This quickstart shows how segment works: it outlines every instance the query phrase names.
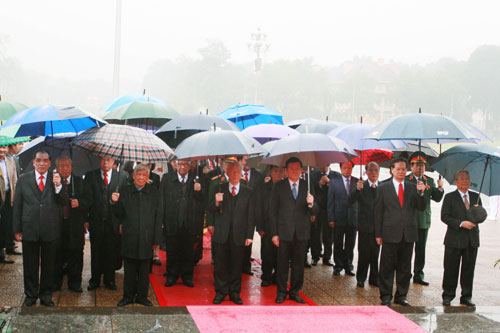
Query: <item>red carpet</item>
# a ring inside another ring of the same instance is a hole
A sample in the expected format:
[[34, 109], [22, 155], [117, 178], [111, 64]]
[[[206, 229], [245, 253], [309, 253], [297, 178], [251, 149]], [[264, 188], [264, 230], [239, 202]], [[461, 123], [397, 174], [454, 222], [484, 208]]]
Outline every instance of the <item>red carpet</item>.
[[210, 332], [303, 332], [385, 332], [419, 333], [424, 332], [419, 326], [400, 314], [384, 306], [326, 306], [308, 307], [306, 312], [303, 308], [284, 306], [271, 306], [267, 307], [249, 306], [245, 307], [227, 306], [188, 306], [188, 310], [201, 333]]
[[[153, 267], [153, 272], [150, 276], [150, 281], [160, 306], [210, 305], [215, 295], [213, 283], [213, 266], [211, 265], [210, 236], [207, 232], [204, 237], [203, 252], [203, 259], [195, 266], [194, 277], [195, 288], [191, 288], [184, 286], [180, 279], [174, 287], [164, 287], [165, 279], [163, 275], [165, 271], [165, 252], [161, 251], [160, 256], [163, 265]], [[257, 261], [252, 263], [254, 276], [243, 275], [241, 296], [245, 305], [275, 305], [276, 289], [275, 285], [264, 288], [260, 287], [261, 280], [260, 279], [261, 271]], [[313, 301], [302, 294], [301, 295], [309, 305], [316, 305]], [[288, 300], [283, 305], [299, 305], [301, 304]], [[232, 301], [226, 300], [221, 304], [226, 305], [233, 305]]]

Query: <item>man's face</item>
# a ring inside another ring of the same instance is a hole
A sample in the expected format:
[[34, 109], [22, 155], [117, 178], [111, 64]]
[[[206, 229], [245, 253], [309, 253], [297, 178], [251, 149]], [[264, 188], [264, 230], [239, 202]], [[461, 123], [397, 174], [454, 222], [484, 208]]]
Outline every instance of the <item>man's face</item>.
[[379, 171], [380, 171], [379, 167], [374, 166], [370, 166], [366, 171], [367, 176], [370, 181], [370, 182], [374, 183], [378, 180], [379, 176]]
[[425, 167], [426, 169], [425, 163], [421, 162], [413, 162], [411, 165], [411, 169], [412, 173], [418, 177], [422, 176], [425, 172]]
[[283, 179], [283, 168], [279, 167], [273, 167], [271, 170], [270, 174], [272, 182], [275, 183]]
[[61, 177], [66, 178], [67, 178], [71, 175], [72, 171], [72, 164], [71, 160], [67, 159], [56, 160], [56, 166], [57, 170], [61, 176]]
[[402, 162], [396, 162], [391, 172], [393, 176], [396, 181], [400, 182], [404, 181], [406, 174], [407, 170], [406, 163]]
[[107, 172], [112, 168], [114, 163], [114, 159], [109, 157], [102, 157], [100, 161], [100, 166], [102, 171]]
[[348, 162], [346, 163], [341, 164], [340, 168], [341, 174], [345, 177], [349, 177], [352, 175], [352, 171], [353, 167], [351, 163]]
[[186, 161], [178, 161], [177, 164], [177, 171], [181, 176], [185, 176], [189, 171], [190, 167], [190, 163]]
[[133, 173], [133, 177], [134, 185], [139, 188], [141, 188], [145, 186], [149, 180], [149, 171], [145, 170], [140, 170]]
[[42, 153], [38, 152], [35, 156], [33, 163], [34, 168], [38, 173], [43, 174], [48, 171], [51, 165], [51, 162], [47, 153]]
[[4, 147], [0, 147], [0, 159], [4, 159], [9, 150], [10, 149], [6, 146], [2, 146]]
[[456, 185], [458, 189], [462, 192], [466, 192], [469, 190], [470, 186], [470, 179], [468, 175], [464, 173], [460, 173], [457, 178], [456, 181]]
[[294, 182], [298, 180], [302, 172], [302, 168], [300, 163], [298, 162], [291, 162], [293, 163], [289, 163], [286, 169], [287, 169], [287, 174], [289, 179]]
[[226, 172], [229, 179], [229, 182], [232, 184], [237, 184], [240, 180], [241, 175], [241, 171], [240, 167], [238, 163], [226, 163]]

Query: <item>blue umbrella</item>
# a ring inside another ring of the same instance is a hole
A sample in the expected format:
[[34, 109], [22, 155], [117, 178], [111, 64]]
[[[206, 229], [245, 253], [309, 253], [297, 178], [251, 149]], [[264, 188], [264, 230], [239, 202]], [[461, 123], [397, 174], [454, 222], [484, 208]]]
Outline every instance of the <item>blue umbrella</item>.
[[81, 110], [75, 107], [67, 107], [61, 108], [50, 105], [45, 105], [27, 109], [17, 113], [7, 120], [4, 125], [5, 128], [11, 127], [15, 128], [18, 127], [14, 132], [14, 137], [25, 136], [42, 136], [67, 135], [75, 135], [87, 129], [106, 124], [105, 121], [90, 113]]
[[219, 116], [223, 118], [231, 121], [235, 123], [240, 129], [244, 129], [251, 126], [259, 124], [283, 124], [283, 116], [279, 113], [262, 105], [250, 104], [238, 104], [233, 106], [232, 106], [220, 113], [219, 112]]
[[143, 95], [126, 95], [118, 97], [114, 100], [108, 105], [104, 108], [106, 112], [112, 111], [123, 105], [128, 104], [134, 102], [148, 102], [156, 104], [158, 104], [164, 107], [168, 107], [168, 105], [162, 100], [154, 97]]
[[371, 139], [364, 139], [364, 137], [372, 131], [375, 126], [368, 124], [356, 123], [341, 126], [327, 133], [327, 135], [339, 138], [349, 143], [349, 146], [353, 149], [363, 151], [373, 149], [384, 149], [393, 151], [394, 150], [406, 147], [406, 143], [401, 140], [395, 140], [379, 141]]

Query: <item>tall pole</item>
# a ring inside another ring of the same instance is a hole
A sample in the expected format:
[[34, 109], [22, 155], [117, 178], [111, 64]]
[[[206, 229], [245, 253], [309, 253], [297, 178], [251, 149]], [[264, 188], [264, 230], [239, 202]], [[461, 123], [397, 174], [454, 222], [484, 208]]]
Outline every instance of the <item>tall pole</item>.
[[120, 80], [120, 69], [121, 47], [121, 28], [122, 6], [122, 0], [116, 0], [116, 7], [115, 30], [115, 39], [114, 58], [113, 81], [113, 98], [119, 97], [120, 86], [119, 88]]
[[260, 27], [256, 32], [251, 34], [249, 44], [248, 42], [248, 47], [251, 52], [255, 53], [254, 67], [255, 75], [254, 103], [257, 104], [258, 100], [259, 75], [262, 68], [262, 58], [263, 54], [267, 51], [270, 45], [267, 41], [267, 35], [261, 31]]

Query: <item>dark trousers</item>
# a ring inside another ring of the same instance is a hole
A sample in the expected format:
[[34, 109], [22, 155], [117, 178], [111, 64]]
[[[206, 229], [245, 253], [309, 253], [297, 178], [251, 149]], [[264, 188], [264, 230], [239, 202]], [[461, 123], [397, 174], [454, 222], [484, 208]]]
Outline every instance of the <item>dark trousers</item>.
[[291, 274], [289, 295], [295, 295], [302, 289], [304, 278], [304, 255], [307, 245], [307, 241], [302, 241], [296, 240], [296, 235], [292, 241], [285, 241], [281, 240], [278, 248], [277, 267], [277, 290], [278, 294], [286, 294], [287, 292], [289, 270], [291, 267]]
[[0, 210], [0, 257], [4, 255], [3, 249], [6, 249], [10, 251], [14, 250], [14, 236], [12, 220], [13, 216], [12, 215], [12, 208], [10, 204], [11, 200], [11, 196], [10, 195], [11, 191], [10, 190], [6, 192], [5, 199], [4, 203]]
[[194, 262], [194, 250], [195, 236], [191, 235], [186, 229], [182, 228], [178, 230], [176, 234], [167, 236], [166, 250], [167, 254], [167, 268], [166, 266], [167, 279], [172, 279], [176, 280], [180, 277], [184, 280], [193, 280]]
[[101, 282], [101, 277], [103, 276], [104, 284], [115, 284], [115, 269], [117, 261], [116, 250], [118, 237], [114, 232], [110, 231], [102, 234], [96, 235], [91, 232], [90, 236], [91, 250], [91, 278], [88, 284], [91, 284], [99, 286]]
[[333, 237], [334, 229], [330, 227], [328, 222], [326, 210], [320, 210], [318, 216], [318, 220], [321, 226], [321, 231], [322, 235], [321, 236], [323, 247], [323, 255], [322, 257], [324, 262], [331, 260], [333, 251]]
[[424, 280], [424, 273], [423, 271], [425, 264], [426, 245], [428, 233], [428, 229], [418, 229], [418, 239], [415, 243], [415, 249], [414, 268], [413, 270], [414, 280]]
[[242, 261], [242, 271], [245, 272], [251, 272], [251, 261], [252, 245], [248, 246], [245, 246]]
[[[312, 223], [311, 224], [311, 234], [309, 242], [309, 246], [311, 250], [311, 259], [317, 261], [321, 256], [322, 246], [321, 241], [321, 237], [322, 225], [320, 220], [316, 217], [316, 220]], [[307, 250], [306, 248], [306, 252], [307, 254]]]
[[55, 284], [55, 289], [60, 289], [63, 281], [63, 276], [67, 274], [67, 279], [68, 287], [74, 289], [81, 288], [82, 281], [83, 261], [84, 250], [83, 246], [79, 248], [71, 248], [66, 245], [64, 241], [59, 241], [57, 253]]
[[452, 248], [445, 245], [443, 284], [442, 282], [443, 291], [442, 298], [450, 301], [454, 299], [458, 281], [459, 272], [460, 270], [461, 301], [471, 300], [472, 295], [474, 272], [478, 248], [473, 247], [461, 248]]
[[147, 299], [148, 295], [149, 285], [149, 272], [151, 259], [139, 259], [123, 258], [124, 268], [124, 291], [123, 298], [130, 300], [143, 300]]
[[334, 229], [334, 256], [335, 270], [341, 271], [343, 268], [347, 271], [352, 271], [354, 267], [353, 266], [354, 249], [356, 238], [356, 227], [352, 226], [340, 226], [336, 225]]
[[406, 299], [407, 294], [411, 277], [411, 262], [414, 243], [412, 242], [405, 242], [404, 240], [398, 243], [383, 243], [382, 247], [380, 264], [379, 279], [380, 298], [383, 300], [391, 300], [394, 280], [394, 273], [396, 270], [396, 282], [397, 288], [394, 298], [397, 300]]
[[271, 281], [269, 282], [275, 281], [276, 277], [277, 263], [277, 248], [272, 242], [272, 237], [269, 233], [265, 233], [261, 240], [261, 247], [262, 269], [262, 274], [261, 279], [264, 281]]
[[358, 282], [365, 282], [368, 274], [368, 269], [370, 270], [369, 279], [369, 283], [374, 284], [378, 283], [378, 263], [380, 248], [377, 244], [375, 238], [375, 234], [366, 232], [358, 232], [358, 262], [356, 276]]
[[213, 241], [215, 254], [214, 279], [215, 290], [217, 294], [227, 295], [230, 294], [240, 294], [241, 288], [242, 265], [245, 248], [243, 245], [236, 245], [231, 237], [232, 231], [230, 231], [228, 239], [225, 243], [221, 244]]
[[52, 290], [54, 283], [54, 273], [56, 258], [57, 244], [55, 240], [50, 242], [36, 241], [29, 241], [23, 240], [23, 267], [24, 289], [26, 298], [41, 299], [51, 299], [52, 295]]

